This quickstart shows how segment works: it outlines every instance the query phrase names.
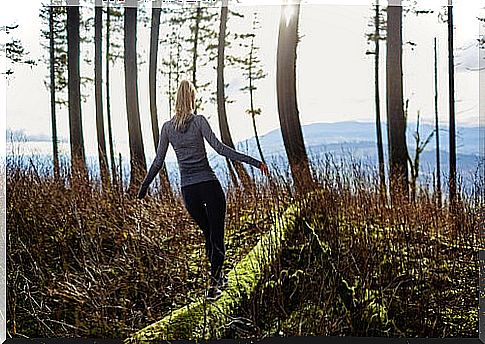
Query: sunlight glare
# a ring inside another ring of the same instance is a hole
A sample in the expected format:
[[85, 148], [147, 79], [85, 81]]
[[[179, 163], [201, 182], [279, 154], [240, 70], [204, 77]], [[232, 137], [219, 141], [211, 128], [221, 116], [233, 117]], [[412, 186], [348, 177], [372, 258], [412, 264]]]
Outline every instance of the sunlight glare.
[[284, 11], [285, 16], [286, 20], [286, 25], [287, 27], [291, 19], [295, 12], [295, 7], [290, 4], [289, 4], [285, 6]]

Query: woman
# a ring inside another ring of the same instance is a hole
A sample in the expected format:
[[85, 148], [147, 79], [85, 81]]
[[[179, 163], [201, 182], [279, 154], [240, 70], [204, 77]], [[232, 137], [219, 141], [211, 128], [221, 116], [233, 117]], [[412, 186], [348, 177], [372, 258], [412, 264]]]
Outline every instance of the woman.
[[225, 256], [224, 233], [224, 225], [226, 206], [225, 196], [221, 185], [208, 162], [204, 142], [205, 138], [216, 152], [232, 160], [244, 162], [260, 169], [264, 174], [268, 176], [268, 169], [266, 164], [247, 155], [238, 152], [220, 142], [211, 129], [208, 122], [204, 116], [194, 114], [195, 106], [195, 89], [191, 82], [184, 80], [180, 84], [176, 95], [175, 116], [170, 120], [165, 122], [162, 127], [156, 156], [139, 190], [138, 198], [142, 199], [146, 194], [149, 186], [161, 168], [170, 142], [175, 151], [179, 167], [181, 180], [181, 190], [185, 206], [191, 216], [204, 233], [206, 250], [211, 266], [211, 278], [207, 296], [208, 300], [215, 300], [222, 294], [221, 290], [227, 283], [227, 277], [223, 276], [222, 267]]

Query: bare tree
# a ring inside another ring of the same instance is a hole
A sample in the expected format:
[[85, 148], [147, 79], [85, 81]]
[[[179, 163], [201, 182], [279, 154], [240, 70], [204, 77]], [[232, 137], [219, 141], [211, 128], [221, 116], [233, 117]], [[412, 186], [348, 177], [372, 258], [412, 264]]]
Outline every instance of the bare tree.
[[277, 52], [277, 76], [276, 74], [278, 111], [284, 145], [290, 166], [293, 179], [297, 190], [302, 191], [308, 188], [313, 180], [305, 147], [297, 103], [296, 86], [296, 53], [298, 41], [298, 25], [300, 6], [300, 2], [296, 1], [295, 3], [282, 5], [279, 26], [279, 30]]
[[49, 52], [50, 57], [49, 61], [50, 73], [50, 89], [51, 121], [52, 135], [53, 151], [53, 155], [54, 175], [55, 179], [59, 179], [60, 175], [59, 158], [57, 130], [56, 108], [55, 65], [55, 51], [54, 28], [54, 7], [49, 5]]
[[80, 61], [80, 39], [79, 28], [80, 20], [79, 3], [73, 4], [67, 7], [67, 32], [68, 54], [67, 58], [68, 64], [68, 100], [69, 116], [70, 138], [71, 152], [72, 172], [75, 177], [87, 177], [87, 170], [85, 160], [85, 156], [83, 136], [81, 109], [80, 76], [79, 59]]
[[194, 32], [193, 45], [193, 51], [192, 72], [192, 82], [195, 88], [197, 89], [197, 67], [198, 47], [199, 35], [200, 23], [202, 15], [202, 10], [200, 6], [200, 3], [198, 3], [195, 16], [195, 23], [193, 31]]
[[410, 164], [411, 168], [411, 197], [413, 202], [417, 201], [416, 200], [417, 190], [417, 180], [419, 176], [420, 157], [425, 148], [429, 143], [434, 133], [435, 132], [431, 132], [426, 139], [422, 142], [420, 130], [419, 124], [420, 126], [420, 112], [418, 109], [417, 116], [416, 129], [413, 136], [415, 140], [415, 148], [414, 157], [412, 158], [408, 155], [408, 160]]
[[434, 41], [434, 82], [435, 94], [434, 98], [435, 118], [435, 131], [436, 135], [435, 139], [436, 145], [436, 189], [438, 206], [441, 206], [441, 176], [440, 153], [439, 127], [438, 108], [438, 83], [437, 60], [437, 40], [435, 36]]
[[[226, 43], [226, 29], [228, 14], [228, 5], [227, 0], [222, 1], [219, 35], [217, 63], [217, 102], [219, 125], [222, 142], [234, 149], [234, 144], [230, 132], [227, 119], [227, 115], [225, 105], [226, 99], [225, 95], [224, 72], [225, 47]], [[233, 181], [237, 183], [231, 170], [232, 164], [244, 187], [246, 188], [251, 186], [251, 178], [240, 162], [230, 160], [226, 158], [227, 164], [232, 177]]]
[[98, 148], [98, 158], [102, 183], [105, 188], [109, 187], [109, 179], [108, 164], [106, 147], [103, 106], [103, 98], [102, 85], [103, 81], [102, 64], [102, 41], [103, 7], [101, 0], [96, 0], [95, 9], [95, 86], [96, 121]]
[[122, 12], [112, 7], [111, 8], [108, 0], [106, 10], [106, 42], [105, 49], [106, 79], [105, 83], [106, 89], [106, 106], [108, 130], [108, 139], [110, 158], [111, 172], [113, 183], [116, 183], [118, 178], [117, 174], [114, 149], [114, 143], [112, 129], [110, 86], [110, 63], [123, 56], [117, 52], [112, 50], [116, 50], [122, 46], [112, 41], [112, 35], [122, 31], [121, 21], [122, 17]]
[[[150, 107], [152, 130], [155, 151], [157, 150], [159, 139], [159, 131], [157, 107], [156, 103], [157, 99], [156, 95], [157, 93], [157, 79], [156, 77], [157, 71], [159, 35], [161, 8], [161, 1], [152, 1], [152, 8], [151, 24], [150, 45], [149, 68], [149, 83]], [[160, 184], [162, 188], [168, 195], [172, 194], [165, 163], [164, 161], [161, 171], [160, 169]]]
[[406, 120], [403, 107], [402, 55], [402, 10], [401, 1], [397, 0], [397, 5], [390, 5], [387, 9], [387, 44], [386, 67], [387, 104], [389, 155], [390, 171], [390, 182], [391, 200], [393, 204], [400, 199], [400, 195], [407, 199], [409, 190], [408, 173], [408, 156], [406, 140]]
[[106, 89], [106, 104], [108, 127], [108, 141], [110, 154], [110, 158], [111, 172], [113, 182], [116, 183], [117, 179], [116, 166], [114, 153], [112, 127], [111, 112], [110, 89], [110, 52], [111, 12], [108, 0], [107, 4], [106, 15], [106, 50], [105, 54], [106, 74], [106, 79], [105, 83]]
[[138, 188], [146, 171], [146, 161], [143, 144], [138, 101], [137, 71], [138, 67], [137, 62], [136, 37], [137, 31], [137, 0], [131, 0], [125, 2], [124, 17], [124, 56], [126, 104], [127, 112], [130, 153], [130, 162], [131, 170], [130, 177], [129, 192], [135, 192]]
[[455, 121], [454, 73], [453, 36], [453, 7], [452, 0], [448, 0], [448, 65], [449, 87], [449, 187], [450, 203], [452, 206], [456, 199], [456, 144]]
[[379, 0], [376, 0], [373, 26], [374, 32], [367, 35], [369, 40], [374, 43], [374, 52], [367, 52], [367, 54], [374, 54], [374, 76], [375, 84], [374, 88], [375, 96], [375, 107], [376, 115], [375, 113], [376, 133], [377, 143], [378, 161], [380, 185], [381, 195], [386, 196], [386, 183], [384, 154], [381, 119], [380, 104], [379, 75], [380, 42], [380, 40], [385, 40], [385, 37], [381, 33], [381, 27], [385, 25], [385, 23], [381, 15], [381, 11], [379, 3]]

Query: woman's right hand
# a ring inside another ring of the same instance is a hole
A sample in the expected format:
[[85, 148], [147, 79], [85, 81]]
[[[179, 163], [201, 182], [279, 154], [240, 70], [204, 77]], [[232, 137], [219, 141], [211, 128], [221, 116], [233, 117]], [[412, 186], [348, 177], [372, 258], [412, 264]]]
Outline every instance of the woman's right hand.
[[260, 165], [260, 170], [267, 176], [269, 176], [269, 172], [268, 167], [265, 163], [262, 162]]

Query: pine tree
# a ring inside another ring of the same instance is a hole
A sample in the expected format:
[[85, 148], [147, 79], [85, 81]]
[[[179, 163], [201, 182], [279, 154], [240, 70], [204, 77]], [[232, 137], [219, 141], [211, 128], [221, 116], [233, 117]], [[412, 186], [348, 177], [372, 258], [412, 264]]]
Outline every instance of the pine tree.
[[[234, 148], [234, 145], [228, 124], [226, 108], [225, 106], [226, 102], [224, 76], [225, 62], [225, 50], [227, 43], [226, 37], [227, 33], [227, 23], [229, 11], [227, 1], [223, 1], [221, 7], [220, 23], [218, 40], [217, 61], [217, 91], [216, 95], [219, 125], [222, 142], [232, 148]], [[225, 159], [234, 185], [237, 185], [237, 181], [234, 174], [233, 169], [235, 170], [244, 188], [247, 189], [252, 187], [252, 180], [242, 164], [237, 161], [232, 161]]]
[[256, 32], [261, 28], [257, 13], [256, 11], [253, 15], [253, 20], [251, 33], [237, 35], [237, 37], [243, 41], [238, 45], [242, 47], [247, 54], [240, 58], [234, 58], [235, 63], [239, 65], [243, 72], [242, 74], [248, 82], [248, 84], [240, 89], [242, 91], [249, 94], [249, 107], [246, 111], [251, 117], [256, 143], [261, 160], [266, 163], [261, 146], [256, 123], [256, 116], [261, 115], [261, 109], [255, 106], [254, 101], [254, 93], [257, 89], [257, 81], [266, 77], [267, 75], [261, 67], [261, 61], [258, 57], [259, 48], [255, 43]]
[[385, 165], [382, 132], [380, 107], [379, 70], [380, 48], [380, 41], [385, 39], [385, 34], [381, 33], [385, 28], [386, 23], [382, 15], [382, 11], [379, 4], [379, 0], [376, 0], [375, 8], [372, 26], [373, 26], [373, 32], [367, 35], [368, 41], [374, 43], [374, 51], [367, 51], [366, 54], [374, 54], [374, 85], [375, 105], [376, 117], [375, 115], [377, 144], [380, 187], [381, 195], [386, 195]]
[[[193, 83], [196, 89], [198, 96], [196, 100], [196, 111], [204, 111], [205, 106], [210, 102], [215, 102], [210, 80], [202, 80], [199, 72], [203, 69], [215, 68], [215, 62], [217, 57], [218, 17], [217, 9], [213, 7], [205, 7], [198, 3], [189, 7], [172, 10], [165, 23], [174, 28], [176, 34], [172, 37], [174, 46], [173, 55], [172, 54], [174, 72], [172, 81], [174, 81], [173, 89], [176, 90], [180, 77], [183, 75]], [[163, 63], [165, 67], [170, 67], [166, 58]], [[166, 37], [163, 43], [169, 45], [169, 37]], [[163, 69], [167, 73], [167, 68]]]
[[65, 75], [67, 72], [67, 46], [66, 23], [66, 8], [58, 6], [50, 6], [42, 5], [40, 9], [40, 16], [43, 27], [47, 26], [49, 30], [41, 29], [41, 37], [45, 39], [48, 43], [41, 42], [41, 46], [49, 53], [43, 59], [49, 66], [49, 81], [44, 80], [44, 84], [50, 93], [51, 127], [54, 174], [55, 179], [59, 179], [60, 175], [57, 125], [57, 105], [61, 104], [65, 104], [65, 100], [59, 101], [60, 93], [64, 91], [67, 86]]
[[163, 35], [162, 34], [161, 45], [164, 52], [159, 69], [164, 76], [165, 95], [166, 93], [168, 100], [168, 107], [169, 117], [171, 118], [174, 113], [176, 91], [180, 81], [184, 74], [189, 70], [185, 68], [190, 65], [190, 61], [184, 53], [184, 31], [181, 27], [182, 23], [181, 19], [182, 15], [181, 9], [165, 8], [162, 11], [164, 19], [163, 24], [168, 30], [167, 34]]
[[[4, 46], [2, 44], [1, 48], [5, 49], [6, 57], [9, 62], [13, 64], [20, 63], [30, 65], [36, 65], [35, 61], [27, 58], [28, 53], [25, 49], [21, 41], [13, 36], [14, 30], [18, 28], [18, 23], [13, 25], [8, 25], [1, 28], [7, 35], [12, 35], [9, 41], [6, 42]], [[4, 74], [8, 76], [14, 73], [10, 67]]]

